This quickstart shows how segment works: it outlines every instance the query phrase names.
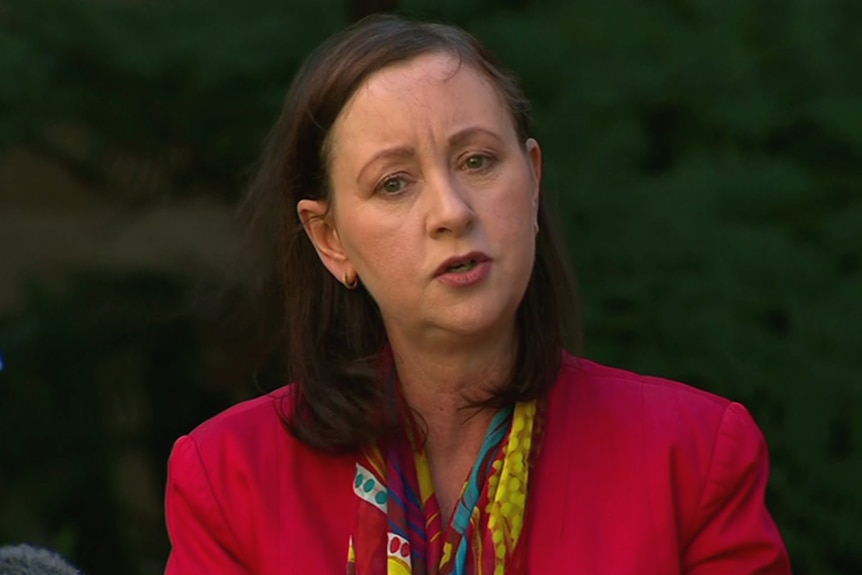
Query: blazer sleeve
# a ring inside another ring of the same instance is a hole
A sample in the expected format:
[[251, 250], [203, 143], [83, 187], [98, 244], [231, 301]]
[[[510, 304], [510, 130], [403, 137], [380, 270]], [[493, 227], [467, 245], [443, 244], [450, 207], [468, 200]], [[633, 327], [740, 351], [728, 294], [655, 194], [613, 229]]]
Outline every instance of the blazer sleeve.
[[167, 563], [165, 575], [250, 575], [250, 571], [239, 558], [237, 540], [215, 495], [207, 472], [194, 439], [183, 435], [175, 444], [169, 460], [166, 496], [166, 519], [172, 550]]
[[694, 519], [692, 534], [683, 553], [683, 572], [687, 575], [789, 575], [791, 571], [790, 561], [782, 539], [764, 501], [769, 472], [768, 452], [764, 437], [746, 409], [738, 403], [732, 403], [727, 408], [722, 418], [714, 448], [708, 475]]

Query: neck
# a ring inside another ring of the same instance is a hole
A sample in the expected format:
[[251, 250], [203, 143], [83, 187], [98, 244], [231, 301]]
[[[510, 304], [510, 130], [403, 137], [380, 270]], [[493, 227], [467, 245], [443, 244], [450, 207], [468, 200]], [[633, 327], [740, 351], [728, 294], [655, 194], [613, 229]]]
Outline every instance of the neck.
[[515, 354], [514, 328], [508, 333], [502, 333], [493, 338], [480, 340], [471, 344], [463, 340], [433, 345], [416, 345], [422, 338], [412, 337], [399, 337], [395, 330], [389, 330], [389, 339], [403, 394], [410, 407], [418, 412], [426, 428], [425, 448], [444, 525], [448, 523], [469, 472], [473, 466], [495, 414], [493, 410], [472, 408], [469, 403], [487, 398], [489, 393], [509, 378]]
[[511, 333], [469, 344], [462, 341], [451, 345], [415, 345], [416, 338], [389, 337], [394, 360], [406, 402], [421, 416], [428, 428], [428, 443], [442, 447], [448, 445], [457, 446], [465, 434], [480, 430], [482, 438], [494, 413], [469, 407], [471, 402], [487, 398], [490, 392], [505, 382], [511, 371], [515, 354], [514, 329]]

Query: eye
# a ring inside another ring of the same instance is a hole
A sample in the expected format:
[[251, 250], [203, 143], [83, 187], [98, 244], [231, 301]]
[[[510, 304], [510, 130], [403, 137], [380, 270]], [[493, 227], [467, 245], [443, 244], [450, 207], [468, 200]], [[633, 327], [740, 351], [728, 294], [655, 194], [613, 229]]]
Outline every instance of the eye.
[[400, 175], [386, 177], [378, 186], [378, 191], [388, 195], [395, 195], [403, 191], [407, 187], [408, 183], [405, 177]]
[[486, 154], [474, 154], [469, 156], [465, 159], [463, 164], [466, 169], [472, 171], [479, 171], [488, 168], [493, 163], [493, 158]]

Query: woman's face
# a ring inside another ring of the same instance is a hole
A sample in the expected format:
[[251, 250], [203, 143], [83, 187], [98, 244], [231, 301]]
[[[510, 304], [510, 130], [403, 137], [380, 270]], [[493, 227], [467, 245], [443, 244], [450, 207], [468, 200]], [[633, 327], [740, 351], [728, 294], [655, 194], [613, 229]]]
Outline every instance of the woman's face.
[[329, 136], [329, 162], [332, 205], [303, 199], [297, 208], [325, 266], [340, 280], [357, 276], [379, 306], [390, 341], [463, 342], [465, 337], [511, 336], [516, 312], [528, 284], [534, 262], [541, 156], [536, 141], [519, 142], [510, 114], [488, 78], [449, 54], [435, 53], [385, 68], [370, 76], [343, 108]]

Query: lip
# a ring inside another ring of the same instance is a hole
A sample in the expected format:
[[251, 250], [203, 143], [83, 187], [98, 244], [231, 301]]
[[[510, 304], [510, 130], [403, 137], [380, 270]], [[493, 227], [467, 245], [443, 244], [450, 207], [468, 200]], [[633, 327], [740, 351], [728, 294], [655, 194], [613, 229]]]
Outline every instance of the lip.
[[437, 269], [434, 275], [438, 277], [448, 273], [449, 268], [463, 264], [472, 260], [477, 262], [479, 264], [490, 262], [491, 258], [487, 255], [481, 252], [471, 252], [461, 256], [456, 256], [448, 259], [441, 264]]

